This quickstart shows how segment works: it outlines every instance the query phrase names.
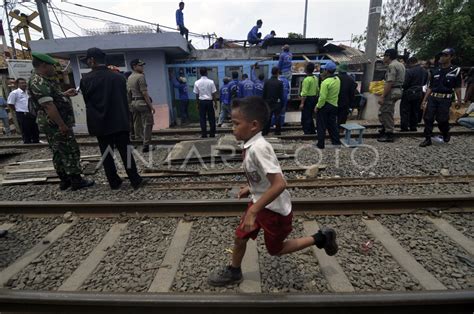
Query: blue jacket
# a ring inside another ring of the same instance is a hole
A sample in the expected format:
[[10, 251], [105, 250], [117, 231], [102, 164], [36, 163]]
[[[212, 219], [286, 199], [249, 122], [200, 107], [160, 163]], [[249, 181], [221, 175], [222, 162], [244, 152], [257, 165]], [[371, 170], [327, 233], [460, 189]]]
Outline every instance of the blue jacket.
[[257, 96], [263, 96], [263, 90], [264, 82], [258, 79], [255, 72], [255, 69], [252, 69], [251, 72], [251, 79], [254, 83], [254, 95]]
[[230, 83], [228, 83], [221, 87], [220, 92], [220, 102], [223, 104], [229, 105], [231, 102], [229, 88]]
[[254, 82], [248, 78], [240, 82], [240, 87], [241, 97], [245, 97], [254, 96], [255, 94], [254, 86]]
[[184, 16], [182, 10], [178, 9], [176, 12], [176, 24], [180, 26], [184, 26]]
[[292, 65], [292, 53], [290, 52], [282, 52], [280, 55], [279, 59], [278, 68], [280, 69], [281, 73], [285, 73], [286, 72], [291, 71]]
[[0, 118], [7, 118], [8, 116], [6, 109], [7, 104], [4, 98], [2, 97], [0, 97]]
[[248, 34], [247, 40], [249, 41], [253, 41], [254, 42], [259, 40], [258, 35], [258, 26], [254, 26], [250, 31]]
[[182, 83], [177, 80], [178, 79], [174, 78], [172, 80], [173, 87], [178, 89], [179, 99], [182, 100], [189, 100], [188, 91], [188, 87], [186, 83]]
[[288, 80], [286, 77], [282, 76], [280, 76], [279, 79], [283, 84], [283, 92], [282, 97], [281, 99], [283, 103], [286, 103], [288, 101], [288, 97], [290, 89], [290, 85]]
[[235, 98], [240, 98], [241, 96], [240, 86], [240, 82], [237, 80], [233, 80], [228, 84], [229, 92], [229, 96], [230, 102]]

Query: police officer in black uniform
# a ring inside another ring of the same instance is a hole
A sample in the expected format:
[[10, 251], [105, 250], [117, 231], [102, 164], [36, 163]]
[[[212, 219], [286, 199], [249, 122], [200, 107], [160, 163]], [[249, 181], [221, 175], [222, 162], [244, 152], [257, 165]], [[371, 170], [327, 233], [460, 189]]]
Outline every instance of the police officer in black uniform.
[[435, 119], [438, 123], [438, 127], [443, 137], [444, 142], [448, 143], [450, 141], [449, 126], [449, 118], [450, 108], [453, 98], [453, 92], [455, 92], [458, 105], [462, 104], [461, 95], [461, 79], [460, 68], [451, 64], [454, 54], [454, 48], [447, 48], [442, 51], [439, 63], [439, 67], [433, 71], [430, 83], [422, 105], [424, 112], [424, 117], [425, 127], [424, 132], [425, 140], [420, 144], [420, 148], [432, 145], [431, 139], [433, 132], [433, 126]]

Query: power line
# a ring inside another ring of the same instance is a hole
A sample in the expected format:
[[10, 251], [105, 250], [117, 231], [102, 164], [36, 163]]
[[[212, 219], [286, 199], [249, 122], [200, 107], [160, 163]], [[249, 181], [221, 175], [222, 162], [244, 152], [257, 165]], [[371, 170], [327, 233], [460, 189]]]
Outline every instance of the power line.
[[65, 38], [67, 38], [67, 36], [63, 28], [60, 24], [59, 20], [56, 14], [56, 13], [51, 5], [51, 3], [49, 6], [51, 9], [60, 27], [63, 34], [64, 34]]
[[[70, 2], [65, 2], [79, 7], [80, 7], [99, 12], [119, 17], [147, 24], [152, 25], [157, 27], [157, 29], [161, 28], [173, 30], [177, 30], [173, 27], [166, 26], [155, 23], [130, 17], [115, 13], [110, 12], [103, 10], [90, 7]], [[198, 34], [198, 33], [189, 32], [189, 35], [196, 37], [215, 37], [211, 35]]]

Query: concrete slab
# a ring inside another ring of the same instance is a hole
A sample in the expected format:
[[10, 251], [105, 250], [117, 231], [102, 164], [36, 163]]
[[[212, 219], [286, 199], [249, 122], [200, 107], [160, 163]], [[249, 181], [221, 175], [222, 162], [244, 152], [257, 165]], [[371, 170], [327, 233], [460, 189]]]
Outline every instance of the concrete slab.
[[211, 157], [213, 153], [212, 147], [217, 145], [217, 139], [207, 139], [195, 141], [183, 141], [175, 145], [168, 155], [166, 160], [169, 161], [179, 160], [183, 160], [189, 158], [196, 158], [200, 157], [203, 158], [207, 157]]
[[[328, 256], [324, 250], [319, 249], [315, 246], [312, 246], [312, 250], [319, 262], [320, 269], [327, 280], [333, 292], [355, 292], [354, 288], [350, 282], [348, 278], [334, 256]], [[306, 235], [310, 236], [317, 232], [320, 229], [318, 223], [314, 221], [305, 221], [303, 225]]]
[[440, 282], [420, 264], [405, 250], [389, 232], [389, 231], [376, 220], [363, 220], [369, 230], [382, 244], [398, 263], [403, 268], [414, 278], [418, 281], [423, 288], [427, 290], [446, 290], [447, 288]]
[[257, 247], [257, 240], [248, 240], [246, 251], [241, 267], [243, 271], [243, 276], [244, 280], [239, 286], [240, 292], [249, 293], [262, 293], [261, 283], [261, 279], [259, 265], [259, 261]]
[[79, 289], [85, 281], [92, 273], [97, 266], [107, 253], [107, 249], [111, 247], [119, 237], [120, 235], [127, 226], [127, 224], [114, 224], [98, 245], [94, 249], [89, 255], [79, 266], [73, 273], [58, 289], [60, 291], [75, 291]]
[[465, 236], [445, 220], [443, 219], [427, 217], [427, 220], [434, 224], [438, 229], [450, 238], [471, 255], [474, 256], [474, 242]]
[[58, 239], [76, 222], [74, 221], [71, 223], [65, 223], [58, 226], [47, 235], [37, 244], [29, 250], [18, 259], [12, 264], [0, 272], [0, 287], [5, 285], [8, 281], [10, 279], [18, 273], [43, 253]]
[[178, 225], [170, 245], [158, 271], [153, 281], [148, 290], [148, 292], [152, 292], [156, 293], [161, 292], [169, 292], [174, 280], [178, 267], [183, 255], [184, 250], [188, 241], [192, 227], [192, 222], [180, 221]]

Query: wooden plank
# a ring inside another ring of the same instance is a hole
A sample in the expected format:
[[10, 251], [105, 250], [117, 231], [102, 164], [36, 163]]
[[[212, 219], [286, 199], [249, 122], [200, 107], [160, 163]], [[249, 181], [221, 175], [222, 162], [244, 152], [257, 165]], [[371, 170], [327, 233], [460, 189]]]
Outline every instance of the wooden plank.
[[148, 292], [169, 292], [174, 280], [177, 270], [190, 235], [193, 223], [181, 220], [178, 225], [170, 245], [158, 271], [153, 281], [148, 290]]
[[0, 272], [0, 286], [5, 286], [9, 279], [10, 279], [18, 273], [43, 253], [58, 239], [75, 223], [75, 219], [72, 223], [63, 223], [58, 226], [53, 230], [37, 244], [12, 264]]
[[470, 255], [474, 256], [474, 242], [465, 236], [445, 220], [444, 219], [427, 217], [427, 220], [434, 224], [437, 228], [452, 240], [458, 245], [468, 252]]
[[369, 230], [382, 244], [397, 262], [403, 268], [427, 290], [446, 290], [446, 287], [411, 256], [397, 241], [389, 232], [385, 227], [376, 220], [363, 220]]
[[[324, 250], [318, 249], [314, 244], [311, 248], [314, 254], [318, 260], [320, 268], [328, 283], [331, 288], [333, 292], [355, 292], [354, 288], [347, 277], [342, 268], [334, 256], [328, 256]], [[304, 221], [303, 225], [306, 235], [310, 236], [317, 232], [320, 229], [318, 223], [314, 221]]]
[[15, 169], [7, 168], [5, 169], [5, 173], [9, 174], [26, 173], [42, 172], [49, 171], [55, 171], [55, 168], [53, 167], [45, 167], [41, 168], [37, 168], [19, 169]]
[[58, 289], [60, 291], [74, 291], [79, 289], [88, 277], [94, 270], [107, 253], [107, 249], [111, 247], [119, 237], [120, 235], [127, 226], [127, 223], [121, 224], [116, 223], [112, 226], [108, 232], [101, 241], [94, 249], [89, 255], [79, 266], [73, 273]]
[[7, 231], [11, 229], [15, 224], [11, 223], [5, 223], [1, 225], [0, 226], [0, 230], [7, 230]]
[[37, 183], [43, 183], [47, 181], [47, 177], [43, 177], [45, 178], [32, 178], [22, 179], [10, 180], [4, 179], [1, 183], [1, 185], [16, 185], [20, 184]]
[[257, 240], [248, 240], [245, 255], [241, 266], [243, 273], [243, 280], [239, 287], [240, 291], [246, 293], [262, 293], [261, 282], [261, 278], [260, 273], [258, 252], [257, 247]]

